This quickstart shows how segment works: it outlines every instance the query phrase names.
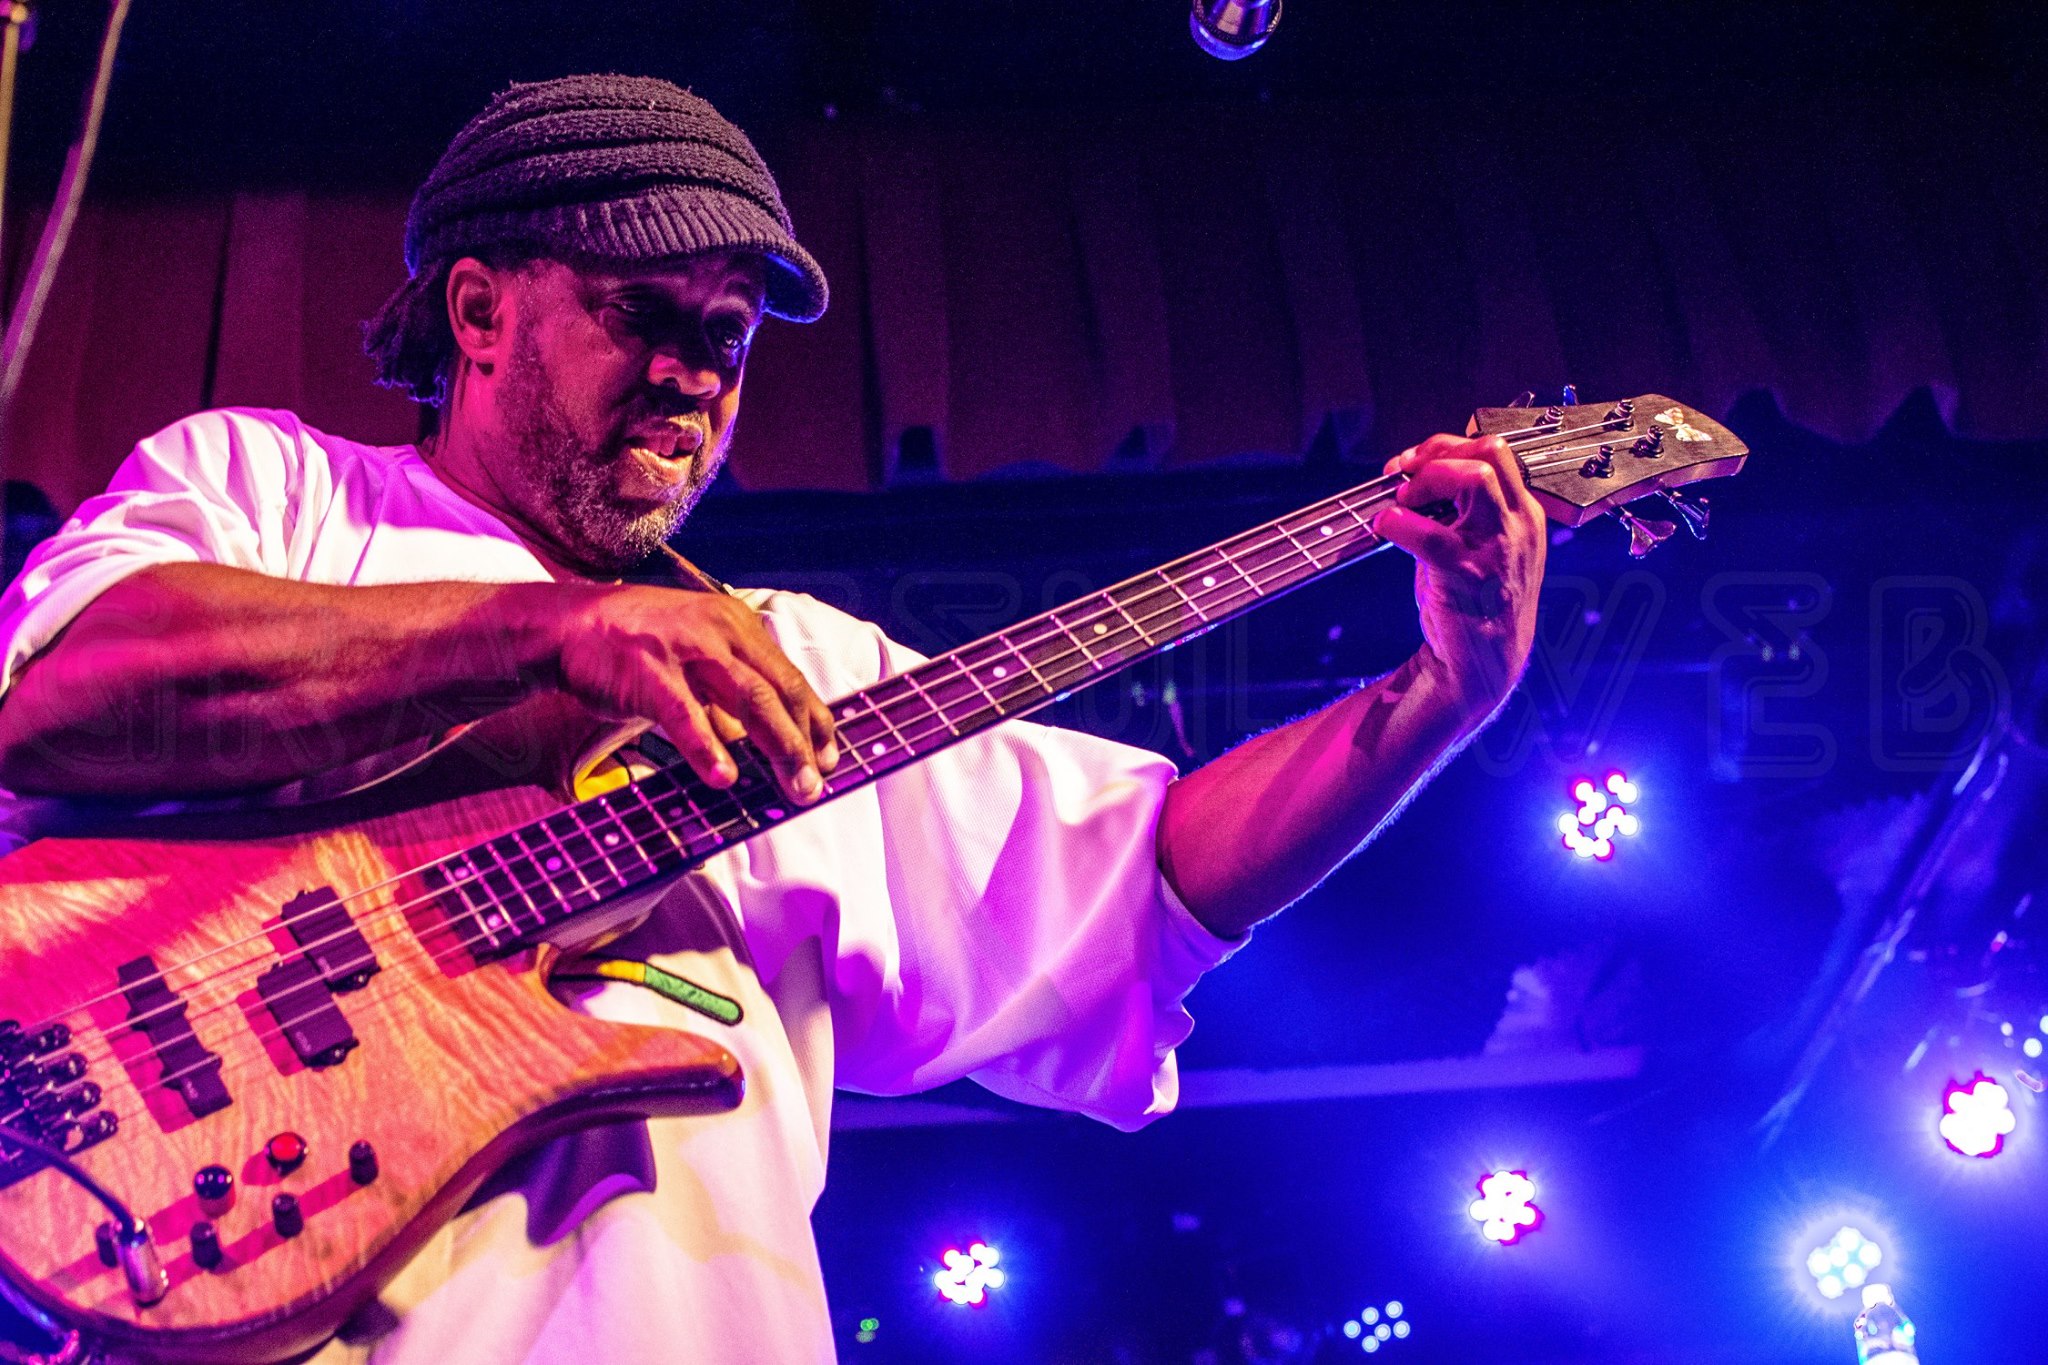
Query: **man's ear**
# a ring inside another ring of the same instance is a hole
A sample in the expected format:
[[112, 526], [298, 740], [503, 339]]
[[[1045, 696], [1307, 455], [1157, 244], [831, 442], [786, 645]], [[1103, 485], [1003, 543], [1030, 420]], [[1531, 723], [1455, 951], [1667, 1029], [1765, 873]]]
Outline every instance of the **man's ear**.
[[463, 257], [450, 268], [446, 290], [447, 314], [458, 354], [485, 374], [490, 374], [509, 345], [514, 326], [512, 272], [496, 269], [474, 257]]

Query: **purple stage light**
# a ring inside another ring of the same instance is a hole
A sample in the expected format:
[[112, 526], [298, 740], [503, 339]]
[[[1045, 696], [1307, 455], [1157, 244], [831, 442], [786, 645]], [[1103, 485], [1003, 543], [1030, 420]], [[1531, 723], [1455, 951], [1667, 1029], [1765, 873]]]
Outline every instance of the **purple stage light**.
[[1951, 1149], [1962, 1155], [1988, 1159], [2002, 1152], [2005, 1137], [2015, 1131], [2016, 1117], [2010, 1108], [2009, 1095], [2003, 1086], [1979, 1072], [1967, 1083], [1952, 1083], [1945, 1089], [1943, 1113], [1938, 1126], [1942, 1138]]
[[1534, 1204], [1535, 1186], [1524, 1171], [1501, 1171], [1488, 1174], [1477, 1183], [1481, 1197], [1469, 1206], [1470, 1216], [1481, 1224], [1481, 1236], [1502, 1245], [1512, 1245], [1528, 1232], [1535, 1230], [1541, 1223], [1542, 1213]]

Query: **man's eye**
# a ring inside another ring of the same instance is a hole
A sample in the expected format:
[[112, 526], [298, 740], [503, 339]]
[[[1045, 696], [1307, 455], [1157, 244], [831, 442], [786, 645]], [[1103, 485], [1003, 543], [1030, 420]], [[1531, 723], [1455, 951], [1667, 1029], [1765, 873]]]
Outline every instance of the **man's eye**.
[[736, 325], [725, 325], [711, 328], [711, 339], [723, 355], [729, 360], [736, 360], [745, 353], [750, 340], [750, 335], [747, 330]]

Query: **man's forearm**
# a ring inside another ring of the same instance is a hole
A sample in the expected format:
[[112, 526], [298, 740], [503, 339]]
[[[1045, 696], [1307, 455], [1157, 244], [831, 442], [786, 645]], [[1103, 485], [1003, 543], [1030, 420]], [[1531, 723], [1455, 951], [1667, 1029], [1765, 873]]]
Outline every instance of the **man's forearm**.
[[214, 565], [182, 564], [145, 569], [105, 591], [27, 666], [0, 704], [0, 785], [19, 792], [67, 795], [200, 794], [266, 785], [332, 767], [508, 705], [541, 684], [550, 665], [538, 594], [564, 591], [558, 585], [439, 583], [363, 588], [310, 585]]
[[1161, 869], [1197, 919], [1222, 937], [1235, 937], [1307, 892], [1369, 839], [1441, 762], [1478, 728], [1489, 708], [1461, 697], [1426, 649], [1394, 672], [1316, 713], [1256, 737], [1169, 786], [1158, 832]]

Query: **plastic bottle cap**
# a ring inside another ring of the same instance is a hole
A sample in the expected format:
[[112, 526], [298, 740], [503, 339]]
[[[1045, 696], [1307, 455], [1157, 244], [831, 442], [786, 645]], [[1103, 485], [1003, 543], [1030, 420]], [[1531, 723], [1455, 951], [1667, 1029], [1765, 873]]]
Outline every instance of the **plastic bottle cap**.
[[1896, 1301], [1889, 1285], [1881, 1282], [1864, 1285], [1862, 1292], [1862, 1303], [1866, 1308], [1882, 1303], [1896, 1306]]

